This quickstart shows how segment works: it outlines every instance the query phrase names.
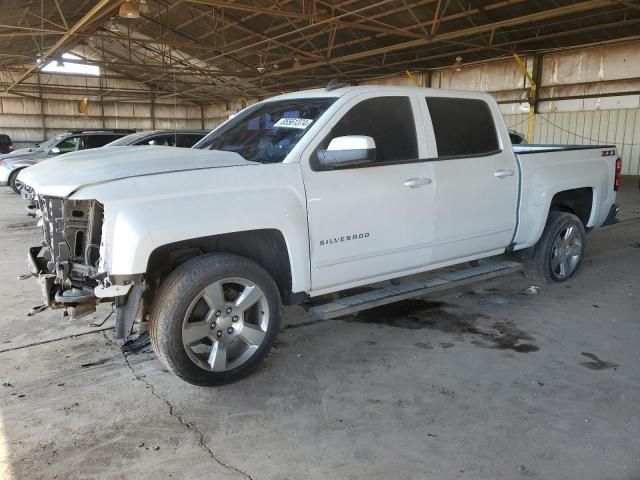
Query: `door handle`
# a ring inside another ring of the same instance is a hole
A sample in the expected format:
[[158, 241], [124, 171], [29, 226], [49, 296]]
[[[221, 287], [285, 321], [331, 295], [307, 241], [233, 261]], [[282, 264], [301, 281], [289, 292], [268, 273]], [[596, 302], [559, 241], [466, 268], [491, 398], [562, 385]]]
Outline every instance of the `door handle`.
[[494, 176], [498, 178], [503, 178], [511, 176], [513, 176], [515, 172], [512, 170], [508, 170], [500, 169], [494, 172]]
[[404, 181], [404, 186], [406, 187], [413, 188], [417, 188], [423, 186], [428, 185], [432, 183], [432, 180], [429, 178], [423, 178], [425, 177], [420, 178], [414, 177], [415, 178], [411, 178]]

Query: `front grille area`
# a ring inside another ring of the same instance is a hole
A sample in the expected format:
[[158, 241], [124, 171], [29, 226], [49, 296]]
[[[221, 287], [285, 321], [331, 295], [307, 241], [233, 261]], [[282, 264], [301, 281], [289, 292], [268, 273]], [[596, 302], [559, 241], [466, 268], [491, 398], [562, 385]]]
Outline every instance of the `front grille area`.
[[41, 197], [38, 202], [42, 215], [44, 239], [44, 245], [47, 250], [49, 263], [49, 272], [54, 273], [54, 266], [56, 259], [60, 258], [59, 248], [63, 238], [64, 220], [62, 211], [63, 209], [63, 199], [54, 197]]
[[102, 205], [98, 202], [93, 200], [71, 200], [54, 197], [44, 196], [38, 198], [38, 205], [42, 213], [44, 237], [44, 251], [42, 255], [47, 259], [47, 266], [50, 273], [55, 273], [57, 278], [56, 284], [61, 285], [69, 283], [73, 286], [84, 286], [88, 277], [96, 273], [98, 269], [100, 240], [104, 213]]

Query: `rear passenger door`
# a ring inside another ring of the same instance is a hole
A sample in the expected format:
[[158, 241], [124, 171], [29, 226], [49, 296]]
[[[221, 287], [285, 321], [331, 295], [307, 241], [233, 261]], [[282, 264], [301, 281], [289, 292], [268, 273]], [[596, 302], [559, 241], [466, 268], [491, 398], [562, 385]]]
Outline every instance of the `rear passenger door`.
[[[375, 279], [397, 277], [413, 269], [419, 269], [430, 263], [433, 229], [435, 190], [432, 164], [420, 159], [428, 155], [420, 111], [416, 97], [403, 94], [390, 94], [383, 97], [366, 94], [354, 98], [343, 105], [305, 150], [301, 163], [306, 193], [310, 242], [311, 280], [313, 293], [321, 293], [368, 283]], [[376, 141], [377, 158], [375, 163], [329, 169], [325, 169], [317, 164], [317, 150], [326, 148], [331, 139], [346, 135], [364, 135], [372, 137]]]
[[510, 244], [515, 227], [519, 183], [516, 164], [508, 139], [500, 138], [498, 129], [494, 123], [494, 118], [502, 118], [496, 106], [478, 98], [467, 98], [440, 96], [421, 98], [421, 104], [427, 115], [425, 121], [427, 135], [436, 146], [437, 155], [433, 162], [438, 183], [435, 204], [435, 220], [433, 263], [441, 263], [476, 255], [498, 253]]

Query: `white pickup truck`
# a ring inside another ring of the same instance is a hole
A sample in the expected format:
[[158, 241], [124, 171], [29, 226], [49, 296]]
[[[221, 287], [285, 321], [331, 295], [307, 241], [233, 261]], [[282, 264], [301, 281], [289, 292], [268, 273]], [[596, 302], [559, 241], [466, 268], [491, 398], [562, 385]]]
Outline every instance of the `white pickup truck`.
[[192, 384], [211, 385], [231, 381], [249, 372], [266, 355], [279, 329], [280, 307], [314, 297], [520, 250], [525, 274], [539, 281], [563, 282], [574, 274], [583, 256], [586, 230], [614, 222], [621, 164], [614, 146], [512, 146], [496, 102], [484, 93], [396, 87], [352, 87], [335, 86], [283, 95], [254, 104], [210, 133], [191, 150], [145, 147], [100, 149], [66, 155], [23, 170], [19, 179], [34, 190], [44, 228], [44, 243], [29, 250], [29, 268], [41, 283], [45, 306], [70, 309], [75, 318], [94, 310], [98, 302], [116, 302], [116, 339], [130, 336], [135, 319], [148, 322], [154, 351], [171, 371]]

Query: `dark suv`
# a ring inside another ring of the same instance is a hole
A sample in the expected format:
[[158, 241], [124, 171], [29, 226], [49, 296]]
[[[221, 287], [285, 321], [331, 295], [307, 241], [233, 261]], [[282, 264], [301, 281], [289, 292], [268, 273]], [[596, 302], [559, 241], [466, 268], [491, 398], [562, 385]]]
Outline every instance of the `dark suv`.
[[106, 145], [106, 147], [119, 146], [126, 146], [149, 145], [190, 148], [207, 134], [210, 131], [198, 130], [150, 130], [148, 131], [142, 131], [131, 134], [114, 141]]
[[58, 135], [35, 147], [16, 150], [6, 155], [0, 155], [0, 185], [9, 185], [16, 193], [20, 192], [21, 186], [17, 178], [19, 171], [25, 168], [58, 155], [75, 151], [100, 147], [134, 132], [134, 130], [126, 129], [94, 129], [92, 130], [74, 130]]
[[9, 135], [4, 134], [0, 134], [0, 154], [6, 154], [12, 152], [14, 149], [12, 141]]

